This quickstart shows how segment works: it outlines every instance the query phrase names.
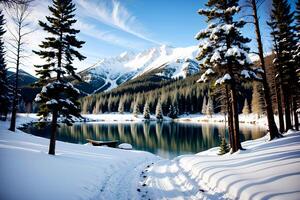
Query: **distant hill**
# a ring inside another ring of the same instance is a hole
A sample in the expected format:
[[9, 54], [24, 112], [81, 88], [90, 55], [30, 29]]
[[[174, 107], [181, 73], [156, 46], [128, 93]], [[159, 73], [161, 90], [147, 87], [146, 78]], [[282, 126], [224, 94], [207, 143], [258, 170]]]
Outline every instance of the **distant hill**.
[[[29, 86], [30, 85], [37, 81], [38, 79], [30, 74], [22, 70], [19, 70], [19, 87]], [[14, 83], [15, 79], [15, 72], [9, 71], [8, 72], [8, 78], [10, 82], [10, 83]]]

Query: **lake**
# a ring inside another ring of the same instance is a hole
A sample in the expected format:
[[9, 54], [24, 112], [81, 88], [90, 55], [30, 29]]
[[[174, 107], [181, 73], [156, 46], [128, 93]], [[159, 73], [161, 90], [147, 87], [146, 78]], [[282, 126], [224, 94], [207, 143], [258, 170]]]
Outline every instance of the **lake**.
[[[106, 141], [107, 140], [117, 140], [123, 143], [130, 143], [134, 149], [148, 151], [165, 158], [173, 158], [179, 155], [197, 153], [213, 147], [219, 146], [221, 137], [226, 137], [228, 142], [228, 135], [226, 130], [224, 124], [197, 123], [165, 122], [152, 122], [141, 122], [137, 123], [133, 122], [129, 123], [105, 123], [101, 122], [97, 123], [76, 123], [70, 127], [63, 125], [58, 129], [57, 140], [66, 142], [82, 144], [86, 143], [87, 138]], [[266, 134], [266, 128], [253, 125], [241, 125], [240, 129], [241, 139], [243, 141], [259, 138]], [[46, 127], [43, 129], [39, 129], [34, 126], [28, 126], [23, 131], [40, 137], [50, 138], [50, 126]]]

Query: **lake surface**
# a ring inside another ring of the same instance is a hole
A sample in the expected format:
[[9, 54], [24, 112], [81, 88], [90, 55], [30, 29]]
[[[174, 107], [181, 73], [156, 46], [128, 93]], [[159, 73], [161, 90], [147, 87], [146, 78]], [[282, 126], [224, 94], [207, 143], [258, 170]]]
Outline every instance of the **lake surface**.
[[[228, 135], [224, 125], [222, 124], [210, 124], [206, 123], [198, 124], [187, 123], [167, 122], [115, 123], [77, 123], [70, 127], [63, 125], [58, 129], [57, 140], [74, 143], [85, 144], [87, 138], [106, 141], [109, 140], [117, 140], [123, 143], [131, 143], [134, 149], [148, 151], [165, 158], [173, 158], [179, 155], [197, 153], [213, 147], [219, 146], [221, 137], [226, 137], [228, 142]], [[264, 136], [267, 133], [265, 128], [253, 125], [246, 126], [241, 125], [240, 130], [242, 141], [254, 139]], [[31, 134], [47, 138], [50, 138], [50, 128], [39, 129], [33, 126], [28, 126], [24, 131]]]

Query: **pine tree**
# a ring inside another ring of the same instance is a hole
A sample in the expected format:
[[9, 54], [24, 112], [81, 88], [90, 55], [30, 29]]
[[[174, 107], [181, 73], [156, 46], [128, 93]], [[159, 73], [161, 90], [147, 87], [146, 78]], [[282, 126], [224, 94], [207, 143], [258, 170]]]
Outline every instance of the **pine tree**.
[[[5, 120], [7, 116], [8, 110], [10, 103], [11, 98], [9, 94], [11, 93], [7, 77], [7, 72], [5, 58], [5, 54], [3, 37], [5, 33], [6, 32], [4, 28], [5, 22], [4, 15], [2, 14], [2, 10], [0, 10], [0, 119]], [[3, 119], [2, 117], [3, 115]]]
[[61, 117], [63, 124], [72, 125], [72, 117], [81, 117], [80, 112], [80, 106], [78, 100], [80, 93], [64, 76], [71, 76], [78, 80], [81, 80], [79, 76], [74, 73], [76, 69], [73, 65], [74, 57], [81, 61], [86, 58], [75, 49], [80, 48], [85, 42], [76, 39], [76, 34], [80, 32], [72, 27], [76, 22], [74, 13], [76, 9], [71, 0], [53, 0], [53, 5], [48, 7], [52, 15], [47, 17], [46, 16], [47, 22], [39, 21], [39, 25], [47, 32], [51, 35], [45, 39], [40, 46], [41, 51], [33, 51], [47, 62], [42, 65], [36, 65], [37, 70], [36, 70], [39, 77], [38, 85], [43, 86], [42, 91], [36, 96], [35, 100], [40, 103], [40, 110], [38, 114], [44, 118], [48, 117], [50, 113], [52, 115], [51, 126], [51, 133], [49, 150], [49, 154], [55, 155], [55, 146], [57, 127], [58, 126], [57, 121], [58, 117]]
[[205, 82], [214, 80], [216, 86], [224, 84], [229, 86], [229, 90], [231, 102], [231, 113], [228, 113], [228, 117], [232, 117], [233, 121], [232, 125], [233, 139], [234, 144], [231, 144], [232, 152], [242, 149], [239, 136], [238, 104], [237, 97], [237, 93], [239, 82], [244, 79], [250, 80], [255, 79], [259, 79], [256, 74], [251, 68], [252, 63], [248, 56], [250, 48], [245, 45], [251, 40], [242, 35], [240, 30], [247, 23], [241, 19], [234, 17], [240, 10], [238, 4], [238, 0], [224, 1], [209, 0], [206, 5], [209, 9], [200, 9], [198, 13], [207, 17], [207, 22], [210, 23], [207, 28], [199, 32], [195, 37], [197, 40], [201, 40], [200, 49], [197, 59], [202, 61], [201, 67], [203, 72], [198, 82]]
[[294, 61], [295, 59], [296, 76], [298, 77], [296, 77], [298, 81], [297, 92], [294, 98], [293, 99], [293, 106], [294, 116], [295, 126], [296, 130], [299, 130], [299, 122], [297, 110], [300, 106], [300, 64], [300, 0], [298, 0], [296, 3], [295, 19], [296, 19], [295, 33], [296, 37], [295, 40], [296, 42], [295, 47], [295, 51], [293, 57]]
[[177, 117], [179, 113], [177, 105], [173, 105], [171, 104], [169, 108], [168, 118], [169, 117], [173, 119], [177, 118]]
[[133, 115], [136, 117], [138, 117], [138, 114], [140, 114], [139, 105], [137, 101], [136, 101], [134, 105], [133, 111]]
[[218, 155], [223, 155], [229, 152], [229, 147], [227, 143], [225, 138], [223, 136], [222, 138], [219, 151]]
[[273, 0], [271, 17], [270, 18], [271, 20], [267, 23], [273, 30], [271, 34], [274, 35], [274, 46], [276, 53], [277, 64], [278, 68], [277, 70], [279, 82], [284, 102], [284, 106], [283, 104], [285, 115], [286, 131], [292, 128], [291, 117], [291, 108], [293, 96], [295, 94], [298, 87], [294, 84], [297, 80], [296, 76], [295, 61], [293, 58], [293, 52], [296, 50], [292, 48], [294, 48], [296, 43], [294, 39], [295, 37], [293, 30], [294, 17], [289, 4], [287, 0]]
[[147, 103], [146, 101], [143, 112], [144, 119], [150, 119], [150, 109], [148, 101]]
[[203, 102], [202, 109], [201, 113], [204, 114], [206, 113], [207, 107], [206, 109], [207, 104], [206, 100], [206, 96], [203, 97]]
[[265, 111], [265, 103], [263, 97], [263, 89], [262, 84], [258, 82], [254, 82], [253, 84], [252, 97], [251, 107], [252, 113], [259, 115], [257, 116], [260, 117]]
[[156, 118], [159, 120], [163, 119], [162, 107], [161, 104], [160, 100], [159, 100], [156, 107]]
[[119, 102], [118, 111], [121, 115], [122, 114], [124, 113], [124, 100], [121, 98]]
[[211, 117], [214, 113], [214, 107], [212, 97], [209, 97], [208, 102], [206, 109], [206, 115], [209, 115]]
[[245, 98], [244, 104], [242, 112], [244, 115], [248, 115], [250, 112], [249, 106], [248, 103], [247, 98]]
[[272, 104], [270, 84], [268, 84], [267, 75], [268, 72], [266, 66], [264, 57], [263, 46], [260, 29], [259, 18], [259, 16], [258, 11], [259, 7], [263, 1], [257, 0], [247, 0], [245, 1], [249, 4], [244, 6], [250, 6], [252, 10], [252, 13], [253, 23], [255, 27], [257, 46], [260, 63], [263, 73], [261, 73], [262, 79], [262, 83], [264, 90], [263, 95], [264, 93], [264, 100], [266, 107], [266, 111], [268, 123], [268, 126], [270, 134], [270, 139], [281, 137], [281, 135], [279, 134], [277, 126], [275, 122], [273, 108], [273, 104]]

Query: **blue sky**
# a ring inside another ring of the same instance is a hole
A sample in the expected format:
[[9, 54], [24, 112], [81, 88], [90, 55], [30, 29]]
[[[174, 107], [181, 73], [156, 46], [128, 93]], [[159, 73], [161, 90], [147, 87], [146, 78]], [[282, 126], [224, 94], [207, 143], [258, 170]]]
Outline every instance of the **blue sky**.
[[[206, 28], [205, 18], [197, 13], [197, 9], [204, 8], [205, 0], [129, 0], [73, 0], [77, 7], [76, 16], [78, 20], [76, 27], [81, 30], [79, 38], [87, 42], [80, 51], [88, 58], [81, 63], [77, 62], [74, 64], [81, 70], [90, 66], [103, 57], [115, 56], [125, 51], [141, 51], [156, 46], [164, 44], [176, 47], [184, 47], [198, 44], [198, 41], [194, 39], [194, 35], [200, 30]], [[51, 4], [51, 0], [44, 0], [42, 1], [35, 1], [30, 14], [31, 28], [36, 30], [34, 34], [29, 36], [29, 49], [36, 49], [41, 40], [46, 36], [37, 24], [38, 19], [45, 21], [45, 15], [50, 15], [47, 6]], [[261, 26], [265, 50], [266, 52], [270, 52], [271, 48], [271, 39], [268, 33], [269, 29], [266, 25], [265, 22], [268, 17], [271, 5], [270, 0], [266, 0], [259, 11], [261, 18]], [[250, 38], [255, 39], [254, 27], [248, 24], [243, 31]], [[39, 58], [31, 54], [30, 65], [39, 64]], [[34, 73], [34, 68], [26, 66], [24, 66], [24, 70]], [[240, 13], [240, 17], [250, 12], [245, 10]], [[250, 45], [255, 51], [255, 40]], [[290, 0], [290, 3], [294, 4], [295, 0]]]

